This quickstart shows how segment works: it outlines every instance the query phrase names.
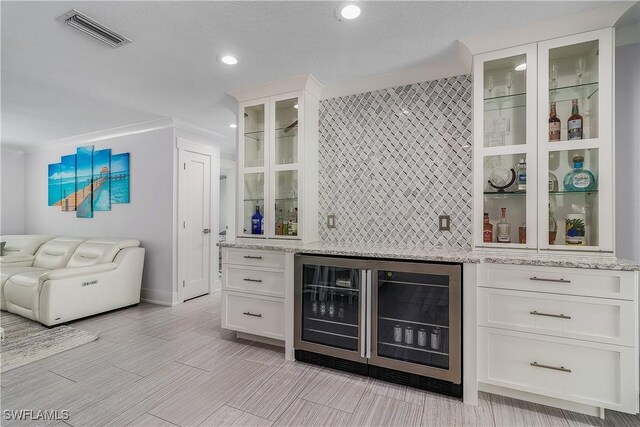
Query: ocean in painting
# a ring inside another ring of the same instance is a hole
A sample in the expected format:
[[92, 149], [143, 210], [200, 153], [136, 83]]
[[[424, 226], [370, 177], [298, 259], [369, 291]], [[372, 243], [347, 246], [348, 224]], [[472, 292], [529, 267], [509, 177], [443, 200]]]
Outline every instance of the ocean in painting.
[[74, 153], [73, 155], [61, 156], [61, 206], [63, 211], [76, 211], [76, 205], [75, 195], [76, 189], [76, 156]]
[[129, 161], [129, 153], [124, 153], [111, 156], [111, 165], [112, 169], [111, 174], [111, 203], [117, 204], [120, 203], [129, 203], [130, 199], [129, 190], [130, 186]]
[[93, 200], [93, 210], [98, 211], [107, 211], [111, 210], [110, 184], [111, 162], [111, 149], [100, 150], [94, 151], [93, 158], [93, 178], [97, 185], [94, 191]]
[[79, 218], [93, 218], [93, 191], [94, 187], [93, 180], [93, 160], [94, 146], [77, 147], [76, 162], [76, 175], [77, 201], [78, 203], [76, 215]]
[[48, 206], [53, 206], [60, 201], [61, 197], [61, 166], [60, 162], [55, 164], [48, 164]]

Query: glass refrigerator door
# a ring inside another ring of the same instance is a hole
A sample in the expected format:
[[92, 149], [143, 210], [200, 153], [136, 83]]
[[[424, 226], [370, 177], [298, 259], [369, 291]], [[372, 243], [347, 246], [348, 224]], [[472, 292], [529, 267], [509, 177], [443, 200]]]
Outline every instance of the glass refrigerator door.
[[401, 266], [388, 265], [389, 269], [374, 270], [373, 299], [372, 359], [374, 364], [381, 364], [389, 368], [430, 376], [455, 382], [460, 379], [460, 319], [459, 266], [443, 266], [421, 265], [403, 271]]
[[301, 337], [302, 341], [343, 349], [355, 352], [359, 350], [359, 325], [361, 281], [361, 271], [355, 268], [320, 265], [312, 265], [304, 264], [302, 268], [302, 299], [301, 316], [302, 326]]

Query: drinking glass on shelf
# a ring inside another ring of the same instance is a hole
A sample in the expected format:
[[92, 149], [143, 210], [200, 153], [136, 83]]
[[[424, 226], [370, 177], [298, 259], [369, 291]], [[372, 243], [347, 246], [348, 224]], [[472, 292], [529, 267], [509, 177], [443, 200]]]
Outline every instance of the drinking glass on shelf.
[[489, 94], [489, 98], [491, 98], [494, 85], [494, 78], [493, 73], [489, 73], [488, 77], [487, 86]]
[[551, 76], [551, 83], [550, 88], [552, 89], [556, 89], [557, 87], [557, 83], [558, 71], [559, 67], [557, 62], [553, 62], [551, 65], [550, 78]]
[[511, 87], [513, 83], [513, 73], [511, 69], [509, 69], [506, 74], [505, 77], [505, 83], [507, 87], [507, 95], [510, 95], [511, 93]]
[[586, 58], [582, 56], [580, 56], [577, 60], [575, 66], [575, 70], [578, 77], [578, 84], [582, 84], [582, 77], [586, 70]]

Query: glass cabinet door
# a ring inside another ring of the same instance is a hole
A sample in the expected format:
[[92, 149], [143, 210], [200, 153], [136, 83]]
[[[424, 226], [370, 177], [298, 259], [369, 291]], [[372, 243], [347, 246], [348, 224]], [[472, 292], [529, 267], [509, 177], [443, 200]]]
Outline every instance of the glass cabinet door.
[[539, 219], [540, 245], [542, 249], [612, 251], [612, 165], [612, 37], [611, 28], [548, 41], [539, 44], [539, 85], [541, 94], [539, 108], [539, 132], [540, 168], [539, 185], [541, 193], [538, 215]]
[[508, 247], [535, 248], [537, 244], [536, 217], [537, 160], [535, 119], [537, 112], [536, 73], [536, 45], [530, 45], [476, 56], [474, 60], [474, 82], [481, 82], [474, 85], [474, 192], [476, 200], [483, 200], [475, 205], [474, 218], [474, 239], [476, 247]]
[[[398, 263], [387, 263], [388, 265], [378, 270], [374, 270], [372, 314], [374, 313], [372, 333], [372, 359], [374, 364], [379, 364], [381, 360], [385, 360], [384, 365], [393, 369], [408, 370], [418, 373], [430, 372], [420, 367], [431, 367], [450, 372], [455, 378], [455, 371], [459, 372], [460, 350], [460, 266], [442, 266], [420, 265], [407, 268]], [[442, 379], [456, 380], [443, 374]]]
[[302, 328], [301, 341], [323, 345], [356, 352], [359, 348], [359, 326], [361, 279], [361, 271], [356, 268], [321, 265], [312, 265], [304, 264], [302, 268], [302, 295], [301, 320]]

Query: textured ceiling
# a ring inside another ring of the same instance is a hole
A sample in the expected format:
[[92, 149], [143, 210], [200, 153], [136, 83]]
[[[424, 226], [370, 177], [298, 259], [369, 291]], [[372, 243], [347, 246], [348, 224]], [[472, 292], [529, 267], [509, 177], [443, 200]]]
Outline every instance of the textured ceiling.
[[[233, 144], [233, 132], [227, 127], [235, 118], [234, 104], [226, 92], [234, 89], [311, 72], [327, 86], [454, 57], [457, 39], [602, 6], [608, 2], [555, 2], [545, 5], [539, 2], [365, 2], [361, 18], [351, 22], [339, 22], [333, 15], [338, 2], [55, 2], [1, 2], [1, 75], [2, 143], [39, 144], [72, 136], [173, 116], [225, 134], [227, 144]], [[74, 7], [132, 39], [133, 43], [114, 50], [54, 20]], [[241, 62], [235, 67], [224, 66], [214, 59], [226, 51], [235, 54]]]

